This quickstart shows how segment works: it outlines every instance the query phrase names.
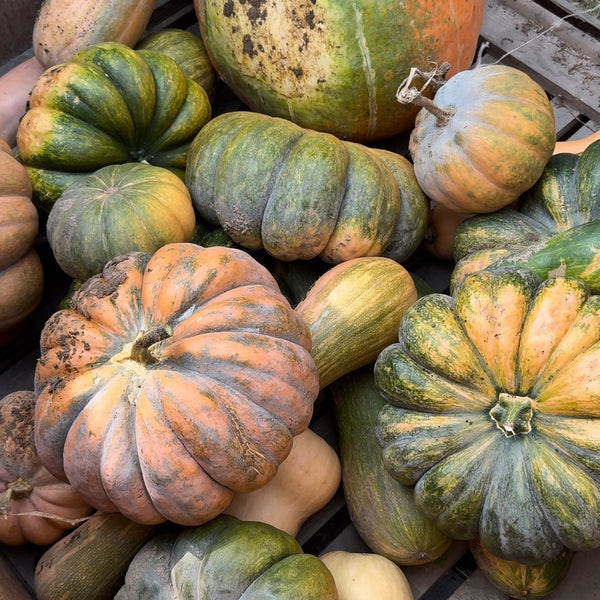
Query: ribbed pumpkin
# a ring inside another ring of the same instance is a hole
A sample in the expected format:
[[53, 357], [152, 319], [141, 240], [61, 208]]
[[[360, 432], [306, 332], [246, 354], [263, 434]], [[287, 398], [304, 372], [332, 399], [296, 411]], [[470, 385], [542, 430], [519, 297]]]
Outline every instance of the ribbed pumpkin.
[[43, 267], [35, 246], [39, 225], [37, 211], [31, 200], [32, 191], [29, 177], [22, 165], [13, 157], [11, 149], [4, 140], [0, 137], [0, 290], [0, 344], [5, 343], [16, 336], [20, 328], [38, 306], [42, 298], [44, 287], [44, 274]]
[[48, 210], [68, 184], [87, 174], [107, 165], [142, 161], [171, 169], [183, 178], [188, 147], [200, 128], [211, 118], [211, 107], [207, 94], [201, 86], [185, 76], [174, 60], [162, 53], [150, 50], [134, 50], [119, 42], [104, 42], [79, 50], [69, 61], [48, 69], [38, 80], [31, 93], [30, 108], [25, 114], [17, 129], [17, 148], [20, 160], [26, 167], [32, 180], [35, 201], [43, 210]]
[[338, 600], [338, 595], [333, 576], [320, 559], [313, 555], [304, 553], [300, 545], [294, 537], [268, 524], [249, 521], [241, 521], [233, 516], [222, 515], [203, 525], [157, 536], [146, 544], [137, 554], [129, 566], [123, 587], [115, 596], [115, 600], [128, 600], [156, 597], [167, 599], [184, 598], [191, 600], [264, 600], [268, 599], [311, 600]]
[[54, 477], [41, 463], [34, 444], [34, 421], [35, 393], [28, 390], [9, 393], [0, 400], [0, 543], [13, 546], [29, 543], [41, 545], [53, 544], [69, 529], [75, 527], [77, 520], [91, 514], [92, 509], [69, 484]]
[[51, 208], [46, 226], [49, 245], [58, 264], [68, 275], [78, 280], [83, 281], [100, 272], [109, 259], [130, 252], [139, 251], [151, 254], [168, 243], [190, 241], [195, 227], [195, 215], [189, 191], [179, 177], [167, 169], [143, 163], [126, 163], [118, 165], [110, 165], [80, 179], [67, 187]]
[[586, 281], [594, 293], [600, 293], [600, 168], [600, 141], [596, 141], [584, 150], [582, 154], [560, 153], [551, 158], [538, 181], [520, 198], [517, 209], [507, 208], [488, 215], [478, 215], [467, 220], [457, 228], [454, 243], [454, 257], [457, 262], [450, 283], [455, 287], [466, 274], [485, 267], [508, 265], [522, 265], [535, 271], [543, 278], [559, 273], [576, 276]]
[[106, 512], [118, 510], [133, 521], [149, 524], [167, 520], [188, 525], [204, 523], [224, 510], [236, 492], [248, 492], [267, 484], [291, 449], [293, 437], [307, 428], [318, 391], [318, 373], [310, 352], [310, 331], [287, 303], [270, 272], [242, 250], [219, 247], [203, 248], [189, 242], [164, 245], [155, 254], [131, 253], [111, 260], [101, 273], [87, 280], [73, 296], [70, 307], [49, 318], [40, 336], [41, 355], [35, 370], [36, 412], [36, 446], [42, 462], [55, 476], [68, 481], [93, 507]]
[[482, 0], [454, 0], [442, 3], [431, 0], [360, 0], [349, 3], [345, 0], [271, 0], [259, 2], [223, 2], [215, 0], [194, 0], [203, 41], [216, 69], [227, 84], [252, 110], [288, 119], [308, 128], [331, 133], [345, 139], [362, 142], [386, 138], [412, 129], [416, 112], [413, 107], [400, 105], [395, 100], [395, 91], [414, 65], [426, 70], [432, 62], [450, 62], [453, 73], [469, 67], [474, 57], [485, 4]]
[[[430, 199], [457, 212], [470, 213], [488, 213], [508, 206], [537, 181], [553, 152], [556, 140], [555, 121], [553, 109], [543, 88], [524, 72], [506, 65], [493, 64], [481, 66], [455, 74], [438, 89], [432, 102], [426, 103], [417, 116], [415, 126], [410, 135], [409, 148], [419, 184]], [[415, 100], [420, 97], [408, 89], [408, 100]]]
[[600, 546], [600, 296], [590, 295], [589, 288], [579, 278], [557, 277], [542, 281], [534, 272], [523, 269], [485, 270], [467, 276], [452, 296], [434, 293], [421, 298], [406, 311], [399, 329], [399, 342], [387, 347], [376, 360], [374, 371], [376, 385], [388, 403], [380, 412], [376, 431], [387, 470], [402, 483], [415, 486], [416, 503], [448, 536], [459, 539], [479, 539], [494, 556], [526, 564], [537, 564], [553, 559], [563, 548], [586, 551]]
[[302, 128], [287, 120], [247, 111], [234, 111], [217, 116], [198, 133], [190, 148], [186, 173], [186, 181], [196, 209], [207, 222], [221, 225], [234, 241], [249, 249], [263, 249], [278, 260], [289, 260], [319, 258], [333, 265], [360, 256], [387, 255], [399, 262], [410, 255], [422, 241], [428, 218], [428, 203], [417, 183], [411, 163], [399, 154], [341, 140], [330, 134]]

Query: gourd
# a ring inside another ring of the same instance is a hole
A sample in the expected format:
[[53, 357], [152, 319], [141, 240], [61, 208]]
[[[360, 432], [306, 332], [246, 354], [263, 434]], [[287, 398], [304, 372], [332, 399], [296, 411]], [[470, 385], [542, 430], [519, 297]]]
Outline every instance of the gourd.
[[67, 481], [98, 511], [118, 511], [137, 523], [152, 524], [167, 520], [186, 525], [202, 524], [223, 511], [236, 493], [248, 492], [266, 485], [291, 450], [293, 437], [307, 429], [319, 389], [317, 368], [310, 353], [310, 331], [283, 296], [270, 272], [242, 250], [222, 247], [204, 248], [191, 243], [176, 243], [164, 245], [152, 255], [136, 251], [109, 261], [101, 273], [90, 278], [73, 294], [70, 308], [51, 315], [40, 335], [40, 356], [35, 369], [35, 441], [41, 460], [50, 472]]
[[139, 251], [151, 254], [167, 243], [191, 241], [196, 219], [189, 192], [180, 178], [167, 169], [144, 163], [125, 163], [117, 165], [109, 165], [81, 178], [67, 187], [51, 208], [46, 225], [48, 243], [55, 259], [63, 271], [76, 280], [83, 281], [100, 272], [106, 263], [114, 257], [130, 252]]
[[189, 145], [200, 128], [211, 118], [211, 107], [207, 94], [201, 86], [185, 76], [174, 60], [164, 54], [150, 50], [134, 50], [119, 42], [103, 42], [79, 50], [69, 61], [48, 69], [37, 81], [31, 93], [30, 107], [21, 120], [17, 132], [17, 151], [31, 178], [34, 192], [34, 200], [41, 209], [47, 212], [69, 184], [104, 166], [129, 162], [144, 162], [171, 169], [183, 179]]
[[156, 0], [120, 0], [116, 3], [112, 0], [44, 0], [35, 21], [32, 35], [33, 49], [37, 60], [46, 68], [68, 61], [79, 50], [88, 46], [107, 41], [116, 41], [132, 47], [142, 35], [156, 5]]
[[557, 141], [555, 147], [553, 154], [565, 153], [576, 154], [580, 154], [590, 145], [594, 142], [600, 139], [600, 129], [582, 138], [573, 140]]
[[217, 76], [207, 53], [202, 39], [192, 31], [175, 28], [167, 28], [152, 32], [141, 40], [133, 47], [137, 50], [149, 49], [161, 52], [173, 58], [187, 77], [195, 81], [203, 87], [212, 103], [216, 95], [217, 85]]
[[457, 212], [470, 213], [486, 213], [495, 211], [509, 205], [536, 182], [553, 152], [556, 142], [555, 119], [553, 109], [543, 88], [525, 73], [513, 67], [499, 64], [491, 64], [459, 72], [443, 83], [436, 92], [432, 102], [411, 85], [410, 77], [398, 93], [399, 102], [418, 102], [422, 107], [417, 116], [409, 141], [409, 149], [419, 185], [430, 199]]
[[577, 552], [600, 547], [599, 422], [598, 398], [600, 337], [600, 296], [591, 295], [588, 286], [578, 278], [557, 276], [543, 281], [532, 271], [521, 268], [485, 269], [467, 276], [452, 295], [432, 294], [420, 298], [404, 313], [397, 341], [381, 352], [374, 365], [375, 384], [387, 402], [379, 414], [376, 432], [387, 470], [402, 484], [415, 486], [415, 502], [448, 536], [464, 540], [477, 538], [496, 557], [530, 565], [550, 561], [566, 548]]
[[165, 600], [179, 598], [183, 595], [191, 600], [227, 598], [234, 600], [263, 600], [267, 598], [291, 598], [301, 600], [337, 600], [338, 596], [333, 577], [323, 563], [315, 555], [305, 554], [295, 538], [265, 523], [244, 521], [228, 515], [222, 515], [203, 525], [154, 537], [135, 556], [127, 572], [124, 585], [115, 596], [115, 600], [129, 600], [135, 598], [161, 598]]
[[237, 244], [252, 250], [262, 249], [278, 260], [306, 260], [318, 257], [331, 265], [360, 256], [386, 255], [400, 262], [409, 256], [420, 244], [427, 224], [428, 203], [417, 183], [411, 163], [399, 154], [340, 140], [330, 134], [304, 129], [287, 120], [247, 111], [233, 111], [217, 116], [198, 133], [190, 148], [185, 177], [196, 210], [205, 221], [222, 227]]
[[0, 137], [0, 290], [0, 344], [4, 344], [15, 338], [42, 300], [44, 288], [44, 270], [35, 245], [39, 227], [38, 213], [31, 200], [32, 191], [30, 179], [25, 169], [13, 156], [8, 144]]
[[442, 204], [436, 204], [431, 207], [429, 224], [424, 235], [423, 244], [424, 248], [434, 257], [444, 261], [454, 261], [454, 243], [456, 230], [461, 223], [470, 217], [475, 216], [471, 213], [459, 213], [452, 210]]
[[539, 179], [520, 199], [516, 209], [506, 208], [489, 215], [477, 215], [465, 221], [456, 230], [454, 246], [456, 265], [451, 278], [451, 286], [455, 286], [469, 273], [482, 268], [513, 265], [528, 267], [544, 278], [560, 273], [581, 278], [589, 285], [593, 293], [600, 293], [599, 247], [597, 242], [600, 235], [600, 174], [600, 139], [587, 147], [582, 154], [562, 153], [552, 156]]
[[44, 68], [34, 56], [24, 60], [0, 77], [0, 137], [11, 147], [15, 145], [17, 128], [21, 117], [25, 114], [31, 90], [38, 78], [42, 75]]
[[449, 548], [451, 541], [416, 505], [413, 488], [399, 483], [387, 470], [382, 459], [382, 454], [375, 435], [378, 414], [386, 403], [375, 387], [372, 363], [343, 376], [330, 385], [329, 392], [333, 404], [342, 470], [343, 491], [351, 520], [361, 538], [372, 551], [400, 565], [417, 565], [429, 563], [439, 558]]
[[291, 120], [306, 128], [328, 132], [342, 138], [360, 142], [375, 141], [410, 131], [417, 111], [413, 107], [401, 106], [393, 100], [396, 89], [414, 65], [425, 68], [433, 62], [449, 61], [453, 73], [468, 68], [473, 59], [483, 18], [484, 2], [461, 0], [445, 3], [417, 0], [379, 0], [376, 6], [364, 0], [349, 5], [345, 0], [303, 1], [283, 1], [266, 4], [225, 3], [208, 0], [195, 0], [194, 4], [203, 41], [217, 71], [229, 87], [253, 111]]
[[332, 499], [339, 487], [341, 479], [341, 470], [340, 461], [336, 452], [326, 441], [311, 429], [307, 429], [294, 438], [292, 448], [287, 458], [281, 463], [274, 478], [262, 488], [246, 494], [237, 494], [224, 512], [245, 521], [258, 521], [267, 523], [295, 537], [306, 519], [321, 509]]
[[512, 561], [499, 558], [490, 553], [481, 543], [478, 539], [470, 540], [469, 547], [478, 567], [488, 580], [497, 588], [512, 598], [542, 598], [553, 592], [568, 574], [574, 554], [572, 550], [564, 549], [555, 557], [537, 565], [527, 565]]
[[378, 354], [396, 338], [398, 325], [404, 313], [417, 298], [417, 291], [412, 277], [404, 267], [390, 258], [382, 257], [362, 257], [343, 262], [329, 269], [322, 274], [295, 308], [295, 312], [307, 325], [311, 334], [312, 344], [311, 352], [318, 370], [320, 389], [324, 388], [347, 373], [374, 361]]
[[46, 470], [40, 460], [34, 444], [34, 418], [35, 394], [28, 390], [11, 392], [0, 400], [0, 543], [11, 546], [27, 544], [51, 545], [77, 524], [79, 519], [84, 518], [92, 512], [91, 508], [68, 483], [59, 480]]
[[413, 600], [414, 596], [408, 580], [402, 571], [394, 562], [378, 554], [351, 552], [337, 550], [325, 553], [319, 557], [333, 575], [338, 593], [339, 600], [369, 600], [373, 598], [380, 600]]
[[135, 523], [117, 512], [113, 513], [96, 513], [48, 548], [41, 556], [35, 565], [34, 578], [34, 589], [37, 600], [112, 600], [122, 585], [129, 565], [138, 551], [154, 536], [162, 532], [164, 525], [146, 525]]

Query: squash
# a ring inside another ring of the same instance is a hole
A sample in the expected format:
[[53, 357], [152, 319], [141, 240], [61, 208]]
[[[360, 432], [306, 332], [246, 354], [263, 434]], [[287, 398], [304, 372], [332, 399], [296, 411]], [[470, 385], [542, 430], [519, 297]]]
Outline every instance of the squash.
[[125, 575], [130, 564], [136, 554], [152, 537], [161, 533], [164, 526], [138, 524], [128, 519], [119, 513], [95, 513], [88, 519], [48, 548], [36, 562], [34, 574], [34, 585], [36, 600], [112, 600], [124, 582]]
[[475, 215], [471, 213], [458, 213], [441, 204], [434, 204], [430, 210], [430, 218], [428, 227], [424, 235], [423, 244], [424, 248], [434, 257], [444, 261], [454, 261], [454, 242], [456, 230], [460, 224], [468, 218]]
[[483, 269], [466, 277], [452, 295], [432, 294], [420, 298], [406, 312], [400, 325], [398, 341], [384, 349], [375, 362], [375, 384], [387, 402], [379, 414], [376, 432], [386, 468], [402, 484], [415, 486], [415, 502], [448, 536], [464, 540], [480, 538], [482, 544], [496, 557], [530, 565], [550, 561], [566, 548], [577, 552], [600, 547], [600, 413], [598, 400], [600, 376], [600, 296], [593, 296], [584, 282], [576, 278], [558, 276], [544, 281], [527, 268]]
[[387, 257], [362, 257], [343, 262], [331, 268], [321, 275], [296, 307], [295, 312], [307, 325], [311, 333], [312, 345], [311, 353], [318, 369], [320, 389], [324, 388], [347, 373], [374, 361], [380, 351], [396, 339], [398, 326], [404, 313], [417, 298], [416, 288], [412, 277], [402, 265]]
[[408, 580], [400, 568], [392, 561], [382, 556], [372, 553], [361, 553], [338, 550], [327, 552], [319, 557], [333, 575], [338, 593], [339, 600], [370, 600], [374, 598], [378, 600], [415, 600]]
[[459, 213], [486, 213], [495, 211], [509, 205], [536, 182], [552, 154], [556, 142], [555, 119], [553, 109], [543, 88], [524, 72], [506, 65], [491, 64], [458, 73], [440, 86], [431, 102], [407, 81], [398, 93], [399, 102], [416, 102], [422, 104], [409, 139], [409, 149], [414, 165], [416, 178], [424, 192], [430, 199]]
[[15, 391], [4, 396], [0, 402], [0, 543], [13, 546], [29, 543], [40, 545], [50, 545], [64, 535], [65, 531], [74, 527], [80, 519], [90, 514], [92, 510], [68, 483], [59, 480], [48, 472], [41, 463], [34, 444], [34, 420], [35, 394], [31, 391]]
[[211, 107], [207, 94], [201, 86], [185, 76], [174, 60], [164, 54], [150, 50], [134, 50], [119, 42], [105, 42], [81, 49], [68, 61], [46, 70], [36, 83], [31, 93], [30, 106], [20, 123], [17, 132], [17, 151], [31, 178], [34, 192], [34, 200], [41, 209], [47, 212], [69, 184], [104, 166], [129, 162], [145, 162], [171, 169], [183, 179], [189, 145], [200, 128], [211, 118]]
[[97, 511], [119, 511], [135, 522], [151, 524], [167, 520], [186, 525], [199, 525], [224, 511], [235, 493], [245, 493], [266, 485], [291, 450], [293, 436], [307, 429], [318, 392], [318, 372], [310, 351], [310, 330], [285, 299], [270, 272], [242, 250], [220, 247], [204, 248], [191, 243], [166, 244], [152, 255], [135, 251], [109, 261], [102, 273], [88, 279], [73, 295], [70, 309], [55, 312], [46, 323], [40, 337], [40, 355], [35, 372], [36, 411], [35, 416], [36, 447], [43, 463], [57, 477], [68, 481]]
[[529, 599], [542, 598], [553, 592], [568, 574], [574, 554], [572, 550], [564, 549], [555, 557], [538, 565], [527, 565], [516, 562], [495, 557], [482, 544], [478, 538], [470, 541], [469, 546], [478, 568], [494, 586], [512, 598], [525, 598]]
[[156, 5], [156, 0], [120, 0], [116, 3], [112, 0], [44, 0], [35, 20], [32, 37], [33, 49], [37, 60], [46, 68], [68, 61], [79, 50], [88, 46], [107, 41], [116, 41], [132, 47], [143, 34]]
[[449, 61], [453, 73], [468, 68], [473, 60], [484, 13], [484, 0], [455, 0], [446, 4], [429, 0], [387, 0], [354, 2], [349, 6], [345, 0], [257, 2], [250, 3], [220, 2], [213, 0], [194, 0], [202, 38], [217, 72], [238, 97], [254, 111], [291, 120], [306, 128], [327, 132], [342, 138], [360, 142], [376, 141], [410, 131], [417, 111], [412, 107], [402, 106], [394, 101], [395, 90], [414, 64], [425, 69], [433, 62]]
[[13, 156], [8, 144], [0, 137], [0, 288], [3, 292], [0, 296], [0, 344], [4, 344], [16, 337], [23, 326], [41, 302], [44, 289], [44, 273], [43, 266], [35, 246], [39, 227], [38, 213], [31, 200], [32, 191], [30, 179], [25, 169]]
[[262, 488], [246, 494], [236, 494], [224, 512], [245, 521], [258, 521], [267, 523], [295, 537], [306, 520], [325, 506], [333, 498], [339, 487], [341, 480], [341, 470], [340, 461], [336, 452], [323, 438], [309, 428], [294, 437], [292, 449], [286, 459], [281, 463], [274, 478]]
[[247, 111], [234, 111], [217, 116], [199, 132], [190, 148], [185, 177], [196, 210], [206, 222], [221, 226], [239, 245], [252, 250], [262, 249], [278, 260], [306, 260], [318, 257], [327, 263], [336, 264], [360, 256], [386, 255], [400, 262], [409, 256], [420, 244], [427, 224], [428, 204], [415, 178], [412, 165], [402, 155], [340, 140], [330, 134], [304, 129], [287, 120]]
[[539, 179], [520, 199], [516, 209], [506, 208], [489, 215], [478, 215], [467, 220], [458, 227], [455, 234], [454, 255], [457, 262], [451, 278], [451, 286], [456, 286], [466, 274], [482, 268], [513, 265], [526, 267], [535, 271], [544, 279], [558, 273], [579, 277], [585, 281], [594, 293], [600, 293], [600, 270], [598, 266], [600, 251], [597, 241], [600, 235], [600, 169], [600, 140], [591, 144], [581, 155], [564, 153], [552, 156]]
[[58, 264], [70, 277], [83, 281], [100, 272], [109, 259], [130, 252], [139, 251], [151, 254], [167, 243], [190, 241], [195, 227], [195, 215], [189, 192], [180, 178], [165, 168], [143, 163], [126, 163], [118, 165], [109, 165], [70, 184], [53, 205], [48, 216], [46, 229], [49, 245]]
[[25, 114], [31, 91], [35, 83], [45, 70], [35, 57], [31, 57], [24, 60], [0, 77], [0, 137], [11, 147], [15, 145], [17, 128], [21, 117]]
[[141, 598], [179, 598], [184, 596], [192, 600], [205, 598], [239, 600], [263, 600], [267, 598], [288, 598], [298, 600], [337, 600], [338, 596], [332, 575], [322, 562], [314, 555], [304, 553], [294, 537], [265, 523], [244, 521], [228, 515], [221, 515], [204, 525], [180, 530], [154, 537], [135, 556], [127, 572], [124, 585], [115, 596], [115, 600], [130, 600]]
[[202, 39], [192, 31], [174, 28], [167, 28], [152, 32], [141, 40], [133, 48], [137, 50], [149, 49], [164, 53], [173, 59], [188, 78], [193, 80], [203, 87], [212, 103], [216, 95], [217, 85], [217, 78], [216, 73], [207, 53]]
[[385, 404], [374, 383], [373, 364], [369, 364], [338, 379], [328, 389], [333, 403], [342, 469], [343, 490], [351, 521], [361, 538], [372, 551], [400, 565], [417, 565], [429, 563], [439, 558], [449, 547], [452, 541], [416, 506], [412, 487], [401, 485], [387, 470], [382, 459], [382, 454], [375, 435], [378, 414]]
[[599, 130], [579, 139], [560, 141], [556, 142], [553, 154], [565, 153], [574, 154], [580, 154], [590, 145], [594, 142], [600, 139], [600, 130]]
[[16, 572], [11, 562], [0, 551], [0, 600], [34, 600], [22, 578]]

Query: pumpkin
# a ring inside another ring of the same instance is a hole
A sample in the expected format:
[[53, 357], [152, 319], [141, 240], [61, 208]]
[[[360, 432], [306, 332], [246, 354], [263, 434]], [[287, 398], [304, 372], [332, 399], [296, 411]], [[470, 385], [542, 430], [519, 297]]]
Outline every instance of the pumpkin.
[[399, 328], [399, 341], [387, 347], [377, 358], [374, 369], [375, 383], [387, 402], [379, 414], [376, 432], [387, 470], [401, 483], [414, 486], [417, 505], [450, 537], [464, 540], [477, 538], [496, 557], [526, 564], [538, 564], [555, 558], [565, 547], [576, 552], [600, 547], [600, 413], [599, 408], [600, 296], [591, 295], [584, 281], [570, 277], [556, 277], [542, 281], [534, 272], [526, 269], [483, 269], [466, 277], [452, 295], [432, 294], [420, 298], [406, 311]]
[[0, 296], [0, 344], [6, 343], [15, 337], [42, 300], [44, 288], [44, 273], [42, 264], [35, 246], [39, 225], [37, 210], [31, 200], [32, 189], [30, 180], [25, 169], [13, 156], [8, 144], [0, 137], [0, 288], [3, 292]]
[[318, 373], [310, 351], [310, 331], [283, 296], [270, 272], [242, 250], [219, 247], [204, 248], [188, 242], [164, 245], [152, 255], [135, 251], [109, 261], [101, 273], [87, 280], [73, 295], [70, 308], [51, 315], [40, 336], [40, 355], [35, 372], [36, 409], [35, 420], [36, 447], [43, 463], [55, 476], [68, 481], [94, 508], [105, 512], [118, 511], [137, 523], [152, 524], [167, 520], [186, 525], [199, 525], [225, 510], [235, 493], [248, 492], [266, 485], [291, 450], [293, 437], [307, 429], [318, 390]]
[[428, 227], [424, 235], [423, 244], [424, 248], [434, 257], [444, 261], [454, 261], [454, 243], [456, 230], [461, 223], [474, 214], [466, 213], [458, 213], [441, 204], [434, 204], [430, 210], [430, 218]]
[[59, 480], [46, 470], [40, 460], [34, 444], [34, 420], [35, 394], [29, 390], [12, 392], [0, 398], [0, 543], [13, 546], [29, 543], [40, 545], [50, 545], [64, 535], [65, 530], [73, 528], [78, 520], [90, 514], [92, 510], [68, 483]]
[[454, 244], [454, 256], [457, 262], [451, 278], [451, 286], [455, 286], [469, 273], [482, 268], [513, 265], [524, 266], [535, 271], [543, 278], [560, 273], [578, 277], [586, 281], [594, 293], [600, 293], [600, 277], [598, 240], [600, 236], [600, 141], [596, 141], [584, 150], [582, 154], [562, 153], [552, 156], [539, 179], [520, 199], [516, 209], [506, 208], [489, 215], [478, 215], [468, 219], [456, 229]]
[[15, 146], [18, 123], [27, 110], [27, 105], [32, 87], [45, 70], [35, 57], [31, 57], [24, 60], [0, 77], [0, 136], [10, 147]]
[[37, 81], [31, 93], [30, 108], [23, 117], [17, 131], [17, 149], [20, 161], [26, 166], [32, 181], [35, 201], [40, 208], [47, 211], [70, 183], [104, 166], [129, 162], [146, 162], [171, 169], [183, 179], [188, 147], [198, 131], [211, 117], [211, 107], [207, 94], [201, 86], [185, 76], [174, 60], [164, 54], [150, 50], [134, 50], [119, 42], [104, 42], [79, 50], [69, 61], [48, 69]]
[[412, 277], [402, 265], [387, 257], [360, 257], [339, 264], [329, 269], [319, 277], [303, 299], [296, 305], [295, 312], [309, 326], [312, 342], [311, 353], [318, 369], [320, 388], [324, 388], [347, 373], [374, 361], [380, 351], [395, 340], [399, 323], [405, 311], [417, 298], [417, 291]]
[[484, 547], [479, 539], [470, 540], [469, 546], [478, 568], [494, 586], [512, 598], [542, 598], [553, 592], [568, 574], [574, 554], [572, 550], [564, 549], [555, 557], [537, 565], [527, 565], [496, 557]]
[[211, 101], [215, 98], [217, 87], [217, 76], [207, 53], [202, 39], [192, 31], [175, 28], [167, 28], [152, 32], [141, 40], [133, 47], [137, 50], [149, 49], [161, 52], [173, 58], [187, 77], [195, 81], [203, 87]]
[[79, 50], [88, 46], [107, 41], [115, 41], [132, 46], [140, 39], [148, 23], [156, 5], [156, 0], [120, 0], [116, 3], [112, 0], [44, 0], [35, 20], [32, 37], [33, 49], [37, 60], [46, 68], [68, 61]]
[[428, 67], [433, 62], [449, 61], [453, 73], [468, 68], [474, 57], [485, 4], [482, 0], [458, 0], [448, 3], [419, 0], [404, 2], [398, 0], [362, 1], [349, 5], [345, 0], [301, 1], [273, 1], [258, 3], [218, 2], [214, 0], [194, 0], [202, 38], [217, 72], [238, 97], [254, 111], [291, 120], [306, 128], [328, 132], [342, 138], [360, 142], [375, 141], [411, 131], [416, 112], [413, 107], [402, 106], [394, 101], [395, 91], [412, 66]]
[[164, 525], [147, 525], [135, 523], [119, 513], [96, 513], [49, 547], [39, 558], [35, 565], [33, 584], [36, 600], [112, 600], [123, 584], [128, 567], [136, 554], [152, 537], [161, 533]]
[[428, 204], [414, 176], [413, 167], [407, 159], [398, 154], [340, 140], [330, 134], [304, 129], [284, 119], [246, 111], [233, 111], [217, 116], [199, 132], [190, 147], [185, 178], [197, 212], [206, 221], [220, 226], [241, 246], [254, 250], [262, 249], [278, 260], [306, 260], [318, 257], [327, 263], [336, 264], [360, 256], [386, 255], [400, 262], [412, 253], [420, 244], [427, 224]]
[[362, 553], [337, 550], [325, 553], [319, 557], [333, 575], [338, 593], [339, 600], [368, 600], [374, 598], [381, 600], [413, 600], [414, 596], [408, 580], [400, 568], [389, 559], [374, 553]]
[[46, 229], [49, 245], [57, 262], [63, 271], [73, 278], [83, 281], [100, 272], [109, 259], [130, 252], [139, 251], [151, 254], [167, 243], [190, 241], [195, 228], [195, 215], [189, 192], [180, 178], [167, 169], [143, 163], [126, 163], [118, 165], [109, 165], [70, 184], [53, 205], [48, 216]]
[[306, 520], [311, 516], [326, 506], [338, 490], [341, 480], [341, 470], [340, 461], [336, 452], [323, 438], [309, 428], [294, 437], [292, 449], [286, 459], [281, 463], [274, 478], [262, 488], [246, 494], [237, 494], [224, 512], [246, 521], [259, 521], [267, 523], [295, 537]]
[[206, 524], [154, 537], [135, 556], [127, 572], [124, 585], [115, 596], [115, 600], [160, 597], [165, 599], [185, 597], [194, 600], [204, 599], [261, 600], [268, 598], [307, 600], [337, 600], [338, 596], [333, 577], [327, 568], [316, 556], [304, 553], [300, 545], [294, 537], [267, 524], [259, 522], [243, 521], [228, 515], [221, 515]]
[[492, 212], [509, 205], [537, 181], [553, 152], [556, 140], [555, 121], [553, 109], [543, 88], [524, 72], [506, 65], [492, 64], [457, 73], [439, 87], [432, 101], [423, 96], [407, 81], [398, 94], [399, 100], [405, 102], [423, 102], [423, 108], [419, 111], [409, 141], [409, 148], [418, 182], [429, 199], [460, 213], [483, 213]]

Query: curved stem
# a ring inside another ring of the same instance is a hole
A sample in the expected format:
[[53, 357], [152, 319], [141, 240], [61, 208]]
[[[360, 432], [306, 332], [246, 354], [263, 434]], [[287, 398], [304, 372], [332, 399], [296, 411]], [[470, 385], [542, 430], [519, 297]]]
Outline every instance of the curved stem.
[[150, 347], [155, 344], [171, 336], [173, 332], [171, 327], [167, 326], [159, 326], [149, 330], [140, 333], [134, 342], [131, 348], [130, 358], [135, 361], [146, 364], [153, 364], [158, 362], [157, 357], [151, 352]]

